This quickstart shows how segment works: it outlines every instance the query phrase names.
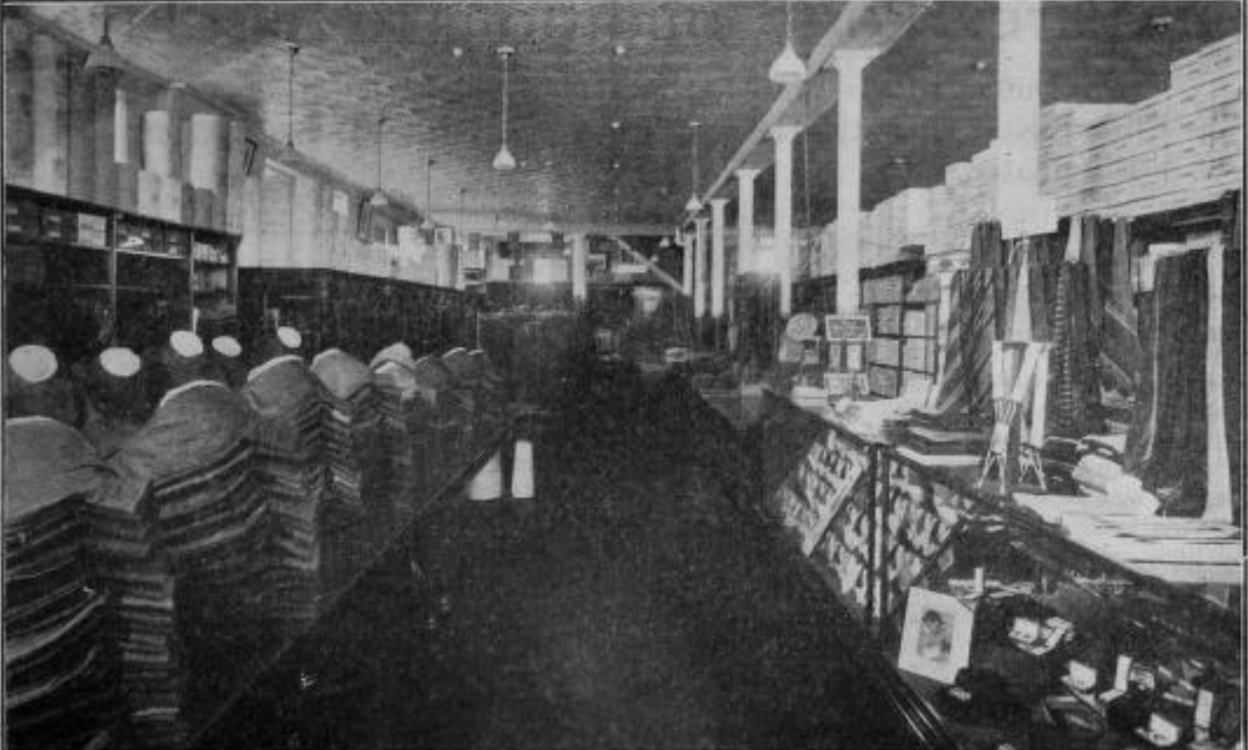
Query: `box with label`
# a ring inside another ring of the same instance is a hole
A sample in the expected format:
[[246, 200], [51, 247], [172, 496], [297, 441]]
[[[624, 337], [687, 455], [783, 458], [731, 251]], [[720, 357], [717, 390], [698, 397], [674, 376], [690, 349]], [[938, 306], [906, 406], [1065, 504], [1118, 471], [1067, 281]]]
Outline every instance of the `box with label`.
[[903, 335], [910, 337], [920, 337], [928, 335], [927, 318], [927, 310], [905, 310], [903, 317]]
[[917, 371], [928, 372], [934, 370], [934, 341], [927, 339], [908, 339], [903, 342], [902, 351], [902, 364], [904, 368]]
[[38, 237], [40, 233], [40, 215], [38, 205], [33, 201], [21, 199], [8, 198], [5, 205], [6, 234], [34, 238]]
[[93, 214], [77, 213], [77, 244], [85, 246], [99, 248], [108, 248], [107, 217]]
[[873, 364], [896, 367], [900, 365], [901, 355], [901, 341], [893, 339], [884, 339], [879, 338], [871, 340], [869, 348], [869, 361]]
[[876, 307], [873, 312], [874, 321], [873, 328], [878, 334], [888, 336], [901, 335], [901, 307], [894, 305]]
[[900, 386], [899, 379], [899, 372], [894, 369], [879, 367], [871, 367], [868, 372], [869, 389], [873, 394], [889, 398], [894, 398], [898, 395]]
[[72, 243], [76, 240], [77, 226], [76, 214], [51, 207], [45, 207], [40, 211], [41, 221], [41, 229], [40, 234], [43, 239], [48, 241]]

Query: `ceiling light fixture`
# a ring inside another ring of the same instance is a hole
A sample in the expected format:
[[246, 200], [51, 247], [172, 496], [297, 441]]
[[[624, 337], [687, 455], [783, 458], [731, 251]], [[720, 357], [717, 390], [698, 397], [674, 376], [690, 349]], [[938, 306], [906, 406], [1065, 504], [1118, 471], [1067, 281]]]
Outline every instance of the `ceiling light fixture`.
[[659, 244], [659, 248], [663, 249], [667, 249], [671, 247], [671, 242], [668, 236], [664, 235], [661, 240]]
[[293, 139], [293, 95], [294, 59], [300, 50], [299, 44], [287, 41], [284, 45], [288, 51], [288, 85], [287, 118], [287, 138], [282, 153], [282, 160], [287, 161], [295, 160], [298, 156]]
[[378, 119], [377, 156], [377, 185], [376, 190], [368, 203], [375, 208], [389, 206], [389, 201], [382, 189], [381, 184], [382, 162], [382, 128], [387, 119], [383, 116]]
[[103, 71], [111, 71], [121, 69], [124, 64], [122, 59], [115, 49], [109, 34], [110, 20], [109, 12], [105, 8], [103, 23], [103, 33], [96, 47], [92, 49], [84, 63], [84, 69], [89, 72], [98, 70]]
[[698, 130], [701, 124], [699, 121], [691, 121], [689, 125], [693, 132], [692, 143], [691, 186], [691, 196], [685, 206], [685, 210], [690, 213], [696, 213], [701, 210], [702, 205], [697, 196], [697, 189], [699, 180], [698, 147]]
[[792, 2], [786, 2], [786, 39], [784, 49], [773, 62], [769, 70], [769, 78], [773, 83], [786, 84], [800, 82], [806, 77], [807, 73], [806, 65], [797, 54], [793, 45], [792, 18]]
[[501, 123], [501, 146], [492, 163], [493, 168], [498, 171], [510, 171], [515, 169], [517, 165], [516, 160], [509, 150], [507, 140], [508, 107], [509, 101], [509, 70], [511, 57], [515, 52], [514, 48], [505, 45], [498, 48], [498, 52], [503, 64], [502, 112]]
[[433, 231], [436, 226], [431, 217], [432, 210], [431, 197], [431, 173], [432, 167], [435, 163], [434, 158], [428, 158], [426, 166], [426, 189], [425, 216], [420, 227], [423, 231], [428, 232]]

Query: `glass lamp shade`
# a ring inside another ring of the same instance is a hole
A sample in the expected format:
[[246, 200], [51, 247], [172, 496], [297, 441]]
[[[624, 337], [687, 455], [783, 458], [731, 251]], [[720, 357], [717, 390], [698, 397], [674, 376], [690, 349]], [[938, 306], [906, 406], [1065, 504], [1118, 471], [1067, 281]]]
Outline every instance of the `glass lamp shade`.
[[802, 81], [806, 76], [806, 65], [797, 54], [790, 39], [785, 42], [784, 48], [780, 54], [773, 62], [769, 70], [769, 79], [773, 82], [783, 84], [793, 83]]
[[666, 249], [671, 247], [671, 242], [668, 236], [664, 235], [659, 244], [659, 248]]
[[517, 166], [517, 162], [509, 150], [507, 144], [504, 143], [495, 157], [492, 164], [493, 168], [498, 171], [507, 171], [514, 170]]
[[695, 194], [691, 196], [685, 206], [685, 210], [690, 213], [695, 213], [701, 210], [702, 205]]
[[389, 205], [389, 201], [384, 192], [380, 188], [373, 193], [369, 200], [370, 207], [384, 207]]
[[436, 227], [435, 223], [431, 219], [430, 217], [426, 216], [420, 225], [420, 229], [425, 232], [432, 232]]
[[299, 155], [293, 142], [294, 141], [288, 139], [284, 145], [279, 155], [280, 160], [288, 162], [298, 159]]
[[123, 67], [123, 62], [120, 56], [116, 51], [108, 34], [104, 34], [97, 45], [89, 54], [84, 64], [84, 70], [89, 71], [96, 71], [116, 70]]

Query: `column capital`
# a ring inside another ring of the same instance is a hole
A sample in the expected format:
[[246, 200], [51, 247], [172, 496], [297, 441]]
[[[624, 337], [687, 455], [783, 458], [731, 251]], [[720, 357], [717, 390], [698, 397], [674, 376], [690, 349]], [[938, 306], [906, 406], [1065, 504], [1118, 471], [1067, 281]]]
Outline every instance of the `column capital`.
[[722, 212], [729, 201], [728, 198], [721, 197], [711, 198], [709, 202], [714, 212]]
[[702, 216], [694, 217], [694, 222], [699, 230], [704, 230], [706, 225], [709, 221], [709, 217]]
[[748, 183], [753, 181], [761, 172], [761, 170], [756, 168], [739, 168], [734, 172], [739, 182]]
[[792, 125], [785, 125], [781, 126], [773, 126], [769, 131], [770, 137], [776, 142], [777, 146], [785, 146], [791, 144], [793, 140], [801, 131], [800, 127]]
[[831, 62], [838, 72], [844, 74], [858, 74], [880, 53], [880, 49], [870, 48], [864, 49], [846, 49], [838, 50], [832, 53]]

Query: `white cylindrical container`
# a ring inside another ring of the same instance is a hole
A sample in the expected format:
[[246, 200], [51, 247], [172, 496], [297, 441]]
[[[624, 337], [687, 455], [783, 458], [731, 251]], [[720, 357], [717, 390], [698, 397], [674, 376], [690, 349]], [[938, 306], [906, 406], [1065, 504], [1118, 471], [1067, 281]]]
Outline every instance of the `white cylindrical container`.
[[522, 439], [516, 441], [514, 449], [511, 494], [514, 499], [528, 499], [534, 497], [534, 480], [533, 447], [531, 441]]
[[502, 497], [502, 464], [500, 452], [496, 451], [487, 462], [470, 480], [467, 493], [469, 501], [496, 501]]

